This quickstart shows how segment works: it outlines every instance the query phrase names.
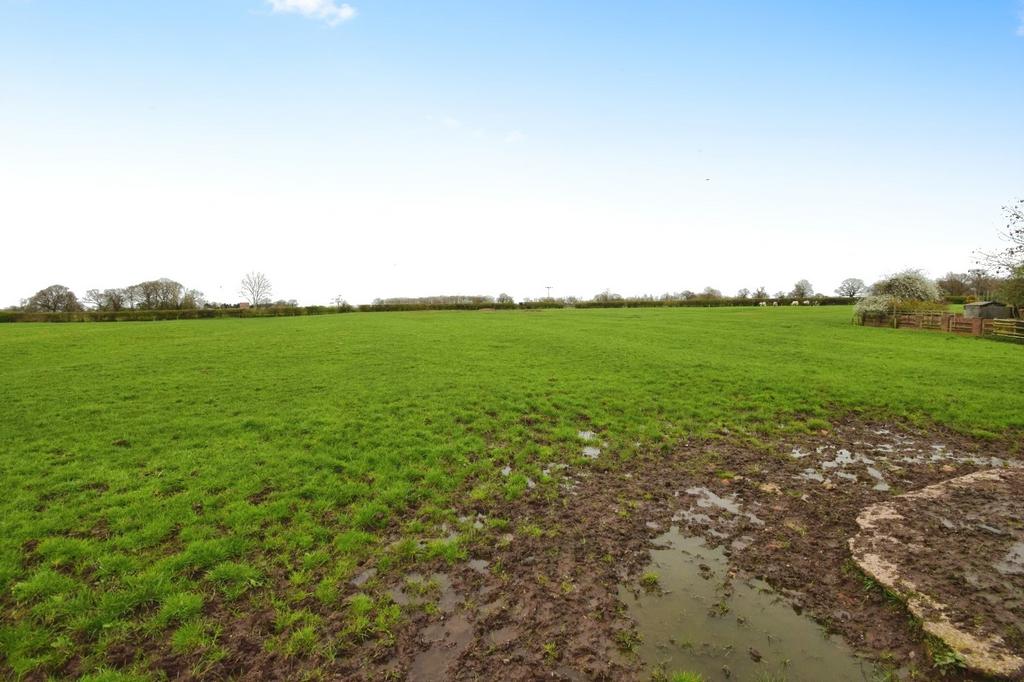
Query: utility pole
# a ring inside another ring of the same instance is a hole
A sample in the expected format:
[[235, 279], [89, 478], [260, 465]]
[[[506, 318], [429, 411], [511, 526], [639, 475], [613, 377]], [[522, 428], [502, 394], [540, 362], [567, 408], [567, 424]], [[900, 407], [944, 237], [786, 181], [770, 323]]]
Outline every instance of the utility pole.
[[547, 291], [547, 299], [549, 299], [552, 297], [551, 296], [550, 292], [552, 288], [552, 286], [549, 286], [545, 287]]

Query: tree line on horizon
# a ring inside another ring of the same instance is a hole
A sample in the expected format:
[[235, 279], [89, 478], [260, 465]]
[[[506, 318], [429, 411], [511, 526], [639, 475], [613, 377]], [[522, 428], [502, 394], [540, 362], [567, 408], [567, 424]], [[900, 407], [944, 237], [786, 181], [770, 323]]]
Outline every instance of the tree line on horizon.
[[[246, 299], [246, 304], [210, 302], [199, 291], [167, 278], [146, 281], [120, 288], [88, 290], [81, 300], [69, 287], [55, 284], [38, 291], [19, 305], [8, 307], [6, 311], [67, 313], [87, 311], [117, 312], [127, 310], [153, 311], [238, 308], [242, 306], [292, 308], [299, 306], [295, 300], [272, 300], [272, 287], [269, 278], [262, 272], [249, 272], [241, 279], [239, 294]], [[933, 281], [940, 297], [955, 302], [1000, 298], [1004, 302], [1017, 307], [1024, 306], [1024, 199], [1003, 208], [1008, 221], [1000, 236], [1010, 245], [998, 252], [978, 252], [976, 256], [979, 266], [964, 273], [949, 272]], [[734, 297], [726, 297], [720, 290], [709, 286], [699, 292], [689, 290], [653, 295], [626, 297], [606, 289], [586, 300], [571, 296], [560, 297], [524, 298], [520, 304], [578, 305], [702, 301], [760, 302], [765, 301], [826, 299], [805, 279], [800, 279], [790, 291], [777, 291], [771, 296], [763, 285], [755, 290], [741, 288]], [[496, 296], [470, 295], [376, 298], [370, 306], [359, 306], [359, 310], [404, 307], [487, 307], [491, 306], [510, 307], [518, 304], [507, 292]], [[880, 293], [891, 276], [871, 286], [858, 278], [845, 278], [834, 291], [838, 298], [855, 299]], [[332, 299], [333, 309], [344, 311], [354, 309], [340, 295]], [[919, 279], [928, 279], [918, 270], [909, 270]]]
[[[272, 300], [270, 280], [262, 273], [249, 273], [243, 280], [241, 294], [247, 300], [243, 303], [220, 303], [208, 301], [201, 292], [166, 277], [120, 288], [88, 290], [81, 300], [69, 287], [57, 284], [45, 288], [7, 310], [18, 312], [149, 311], [164, 310], [221, 309], [245, 307], [298, 307], [297, 300]], [[700, 291], [685, 290], [654, 295], [625, 296], [606, 290], [586, 299], [575, 296], [528, 298], [521, 299], [523, 304], [543, 303], [571, 306], [580, 304], [706, 301], [818, 301], [830, 297], [816, 292], [809, 280], [801, 279], [790, 290], [771, 293], [763, 286], [754, 289], [742, 288], [732, 297], [713, 287], [707, 287]], [[497, 296], [481, 295], [448, 295], [377, 298], [367, 307], [437, 307], [452, 306], [467, 307], [514, 306], [518, 304], [510, 294], [502, 293]], [[964, 273], [950, 272], [935, 281], [944, 296], [954, 299], [976, 299], [993, 296], [1007, 281], [982, 268]], [[870, 293], [874, 289], [859, 278], [846, 278], [836, 287], [834, 298], [855, 299]], [[335, 296], [331, 306], [340, 310], [353, 308], [341, 296]]]

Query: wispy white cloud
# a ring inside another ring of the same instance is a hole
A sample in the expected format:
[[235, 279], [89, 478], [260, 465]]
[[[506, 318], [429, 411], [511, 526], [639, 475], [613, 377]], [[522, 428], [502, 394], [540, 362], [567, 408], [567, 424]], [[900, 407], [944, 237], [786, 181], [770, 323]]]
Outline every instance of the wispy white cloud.
[[320, 20], [332, 26], [351, 20], [358, 14], [356, 8], [346, 3], [340, 3], [335, 0], [266, 0], [274, 13], [289, 13], [298, 14], [308, 18]]

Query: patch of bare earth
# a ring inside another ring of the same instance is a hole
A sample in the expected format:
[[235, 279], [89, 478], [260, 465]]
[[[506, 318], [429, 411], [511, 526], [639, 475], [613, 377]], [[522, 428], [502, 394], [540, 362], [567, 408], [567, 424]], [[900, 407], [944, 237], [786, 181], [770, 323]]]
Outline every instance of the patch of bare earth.
[[[761, 578], [802, 611], [868, 658], [905, 671], [918, 670], [926, 680], [936, 677], [919, 632], [902, 607], [868, 586], [852, 561], [847, 540], [858, 531], [857, 516], [867, 506], [953, 477], [985, 469], [1020, 466], [1008, 445], [978, 442], [946, 432], [923, 431], [849, 421], [820, 434], [783, 439], [768, 448], [755, 449], [726, 438], [682, 445], [670, 453], [614, 462], [614, 453], [602, 452], [587, 464], [551, 470], [558, 485], [539, 486], [513, 502], [466, 502], [457, 512], [467, 520], [468, 561], [420, 566], [414, 580], [393, 571], [376, 576], [377, 590], [404, 604], [406, 618], [391, 641], [372, 640], [341, 651], [332, 660], [296, 661], [259, 650], [259, 639], [270, 629], [267, 620], [241, 623], [221, 641], [229, 655], [211, 674], [225, 674], [237, 679], [298, 678], [310, 673], [330, 679], [377, 680], [647, 680], [652, 670], [632, 652], [634, 625], [618, 596], [620, 584], [635, 584], [650, 559], [651, 542], [673, 525], [713, 546], [724, 546], [731, 568], [743, 575]], [[409, 591], [423, 578], [434, 591], [428, 600]], [[508, 527], [495, 527], [472, 519], [508, 519]], [[967, 672], [946, 670], [945, 679], [970, 679]], [[342, 627], [342, 614], [325, 614], [325, 621]], [[580, 449], [592, 446], [581, 436]]]

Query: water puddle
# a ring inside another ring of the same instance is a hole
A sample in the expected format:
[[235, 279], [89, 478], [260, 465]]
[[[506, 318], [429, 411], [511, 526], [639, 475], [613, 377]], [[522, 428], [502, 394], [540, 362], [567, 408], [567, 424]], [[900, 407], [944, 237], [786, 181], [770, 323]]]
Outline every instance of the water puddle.
[[811, 480], [817, 482], [825, 482], [825, 477], [820, 473], [816, 470], [812, 468], [808, 468], [803, 471], [798, 477], [805, 480]]
[[447, 670], [470, 644], [473, 638], [473, 625], [465, 614], [457, 614], [450, 619], [429, 626], [421, 633], [421, 639], [430, 645], [430, 648], [416, 656], [409, 668], [406, 679], [412, 682], [433, 682], [447, 677]]
[[454, 588], [448, 574], [434, 573], [426, 581], [420, 573], [410, 573], [406, 578], [404, 585], [393, 589], [390, 594], [396, 603], [403, 605], [436, 599], [436, 603], [441, 620], [424, 627], [417, 638], [429, 647], [416, 656], [409, 668], [406, 680], [428, 682], [446, 677], [448, 669], [474, 640], [474, 626], [465, 612], [456, 612], [462, 598]]
[[587, 458], [591, 459], [595, 459], [600, 456], [601, 452], [600, 448], [595, 447], [591, 446], [583, 447], [582, 455]]
[[702, 674], [707, 680], [745, 680], [774, 679], [799, 680], [860, 681], [871, 679], [872, 667], [861, 660], [841, 641], [828, 637], [820, 626], [797, 613], [761, 581], [736, 579], [730, 571], [723, 548], [709, 549], [702, 538], [684, 536], [674, 527], [656, 541], [665, 548], [653, 550], [650, 570], [658, 575], [660, 590], [637, 594], [626, 587], [620, 587], [619, 596], [625, 602], [643, 640], [637, 652], [647, 667], [663, 666], [667, 672], [689, 671]]
[[872, 489], [883, 492], [889, 491], [890, 487], [884, 478], [883, 474], [877, 469], [871, 466], [866, 467], [867, 472], [876, 482]]
[[520, 635], [517, 627], [509, 625], [498, 629], [487, 634], [487, 639], [491, 645], [500, 648], [505, 646], [514, 640]]
[[990, 468], [1018, 468], [1024, 466], [1024, 462], [955, 451], [943, 443], [926, 442], [891, 432], [886, 429], [878, 429], [873, 431], [877, 439], [851, 441], [849, 449], [830, 444], [820, 445], [811, 451], [795, 446], [789, 454], [792, 459], [805, 460], [808, 467], [794, 477], [802, 480], [820, 483], [827, 489], [833, 489], [837, 483], [867, 485], [877, 492], [889, 492], [892, 488], [889, 480], [900, 480], [902, 472], [909, 468], [941, 465], [944, 471], [955, 472], [956, 466], [963, 465]]
[[[743, 511], [735, 495], [720, 496], [706, 487], [698, 486], [685, 490], [688, 495], [696, 497], [697, 508], [725, 511], [734, 516], [745, 517], [752, 525], [763, 526], [764, 522], [753, 513]], [[707, 518], [707, 516], [698, 513], [691, 507], [690, 511], [682, 513], [683, 518], [691, 517], [691, 521], [701, 517]]]
[[1024, 542], [1017, 542], [1011, 546], [1005, 557], [1000, 561], [995, 564], [995, 568], [1003, 575], [1020, 575], [1024, 574]]
[[450, 577], [444, 573], [435, 573], [427, 577], [417, 572], [411, 572], [405, 578], [404, 583], [391, 589], [389, 593], [394, 602], [402, 606], [413, 604], [436, 603], [438, 610], [444, 613], [451, 613], [460, 601], [460, 597], [453, 587]]
[[351, 580], [351, 584], [357, 587], [361, 587], [377, 574], [377, 569], [372, 567], [363, 571]]
[[473, 529], [479, 530], [484, 528], [487, 517], [481, 513], [477, 513], [475, 517], [463, 516], [458, 517], [459, 524], [471, 524]]

